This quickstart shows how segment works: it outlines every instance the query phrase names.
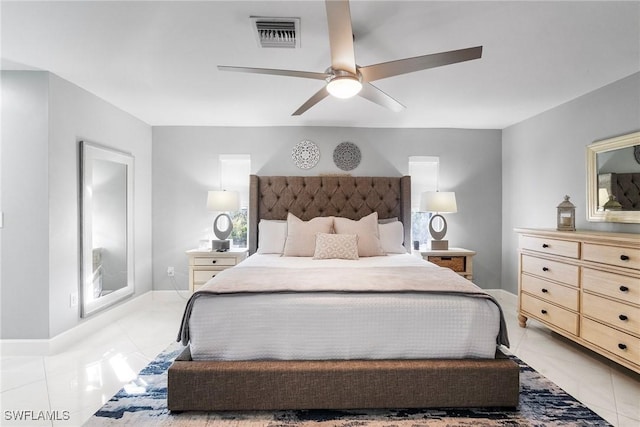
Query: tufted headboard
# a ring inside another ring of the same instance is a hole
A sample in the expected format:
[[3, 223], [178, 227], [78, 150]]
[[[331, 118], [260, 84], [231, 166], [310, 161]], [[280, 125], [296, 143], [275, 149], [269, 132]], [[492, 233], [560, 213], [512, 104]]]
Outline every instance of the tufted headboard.
[[599, 175], [599, 188], [605, 188], [609, 194], [614, 195], [616, 199], [622, 206], [622, 210], [629, 211], [636, 211], [640, 210], [640, 173], [608, 173]]
[[397, 217], [404, 224], [404, 246], [410, 251], [411, 215], [411, 198], [410, 177], [363, 177], [341, 176], [264, 176], [250, 175], [249, 233], [249, 254], [256, 253], [258, 238], [258, 224], [260, 219], [285, 220], [289, 211], [305, 221], [318, 216], [339, 216], [357, 220], [376, 211], [380, 219]]

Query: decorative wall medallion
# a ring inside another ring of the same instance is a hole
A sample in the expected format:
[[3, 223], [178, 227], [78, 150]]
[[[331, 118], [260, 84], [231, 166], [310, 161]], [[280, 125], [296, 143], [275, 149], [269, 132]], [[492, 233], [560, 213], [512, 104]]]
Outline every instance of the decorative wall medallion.
[[634, 155], [635, 159], [639, 164], [640, 162], [640, 145], [636, 145], [635, 147], [634, 145]]
[[296, 166], [302, 169], [309, 169], [314, 167], [318, 162], [320, 157], [320, 153], [319, 149], [316, 144], [311, 141], [307, 140], [303, 140], [294, 146], [291, 156], [293, 161]]
[[335, 149], [333, 153], [333, 159], [336, 166], [342, 170], [348, 171], [356, 168], [359, 164], [361, 160], [361, 153], [358, 147], [354, 143], [348, 142], [341, 142]]

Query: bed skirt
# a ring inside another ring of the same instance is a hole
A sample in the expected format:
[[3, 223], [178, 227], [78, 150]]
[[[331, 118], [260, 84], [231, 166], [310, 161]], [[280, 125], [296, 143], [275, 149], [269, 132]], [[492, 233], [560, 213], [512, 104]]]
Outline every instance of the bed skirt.
[[495, 359], [429, 360], [350, 360], [328, 361], [192, 361], [188, 346], [168, 370], [168, 408], [172, 411], [267, 410], [308, 409], [418, 408], [451, 407], [517, 407], [519, 399], [519, 366], [498, 350]]

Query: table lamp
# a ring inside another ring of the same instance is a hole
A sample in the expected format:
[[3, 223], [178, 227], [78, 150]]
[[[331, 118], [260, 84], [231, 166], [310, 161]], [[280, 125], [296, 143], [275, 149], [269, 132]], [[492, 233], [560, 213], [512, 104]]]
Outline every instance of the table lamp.
[[[427, 191], [421, 194], [420, 212], [431, 212], [436, 213], [431, 216], [429, 223], [429, 231], [432, 237], [431, 244], [431, 249], [436, 250], [448, 250], [448, 240], [443, 239], [446, 234], [447, 228], [447, 224], [445, 219], [440, 213], [453, 213], [457, 212], [457, 206], [454, 192]], [[442, 228], [437, 231], [434, 227], [434, 222], [438, 217], [442, 223]]]
[[[213, 190], [215, 191], [208, 191], [207, 202], [207, 211], [220, 212], [215, 219], [213, 223], [213, 227], [214, 233], [218, 240], [212, 240], [212, 250], [220, 252], [228, 251], [230, 248], [230, 242], [228, 238], [231, 234], [233, 228], [233, 224], [231, 218], [227, 212], [232, 211], [238, 211], [240, 207], [239, 193], [235, 191]], [[226, 228], [221, 230], [219, 222], [226, 219]]]

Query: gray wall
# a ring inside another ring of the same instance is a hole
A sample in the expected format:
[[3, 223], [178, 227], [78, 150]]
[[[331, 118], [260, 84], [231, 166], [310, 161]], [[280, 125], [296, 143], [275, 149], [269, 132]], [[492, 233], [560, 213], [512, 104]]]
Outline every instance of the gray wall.
[[640, 130], [640, 72], [628, 77], [503, 130], [502, 157], [503, 180], [502, 249], [503, 253], [502, 262], [503, 269], [502, 288], [513, 293], [517, 293], [517, 235], [513, 232], [514, 227], [529, 227], [556, 228], [556, 207], [567, 193], [576, 207], [576, 227], [580, 229], [640, 233], [640, 224], [600, 223], [587, 221], [586, 194], [586, 146], [596, 141]]
[[[2, 338], [50, 338], [82, 322], [79, 316], [79, 307], [70, 307], [70, 294], [79, 292], [78, 156], [78, 141], [85, 140], [131, 152], [135, 158], [134, 193], [135, 231], [136, 295], [151, 290], [151, 127], [80, 88], [50, 73], [34, 72], [2, 71], [3, 97], [2, 121], [3, 143], [2, 170], [2, 208], [5, 212], [5, 227], [2, 231]], [[20, 90], [17, 103], [5, 95]]]
[[[474, 276], [479, 287], [500, 288], [501, 244], [500, 240], [501, 172], [501, 132], [493, 130], [354, 128], [326, 127], [263, 127], [247, 128], [225, 127], [153, 127], [153, 277], [154, 289], [172, 289], [172, 284], [166, 275], [167, 266], [174, 266], [176, 270], [176, 284], [179, 289], [188, 289], [186, 250], [197, 247], [200, 239], [211, 239], [213, 215], [205, 209], [207, 189], [219, 189], [218, 154], [250, 154], [252, 173], [264, 175], [313, 175], [342, 172], [333, 164], [332, 151], [340, 142], [349, 141], [359, 145], [363, 160], [351, 175], [400, 176], [408, 173], [408, 157], [412, 155], [432, 155], [440, 157], [440, 190], [456, 191], [459, 213], [447, 215], [449, 240], [451, 245], [477, 250], [478, 254], [474, 261]], [[320, 147], [321, 157], [317, 166], [309, 170], [300, 170], [291, 162], [291, 148], [302, 139], [312, 140]]]

